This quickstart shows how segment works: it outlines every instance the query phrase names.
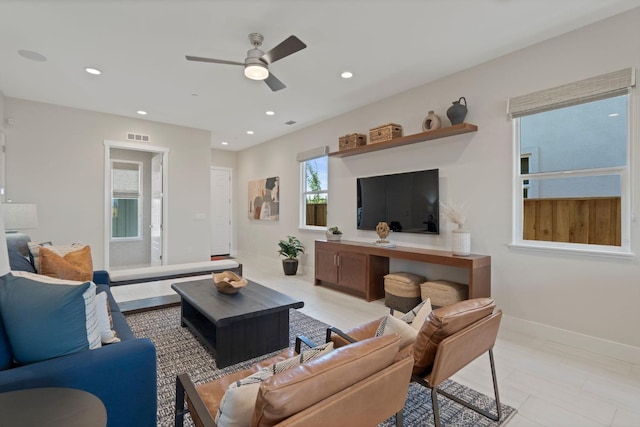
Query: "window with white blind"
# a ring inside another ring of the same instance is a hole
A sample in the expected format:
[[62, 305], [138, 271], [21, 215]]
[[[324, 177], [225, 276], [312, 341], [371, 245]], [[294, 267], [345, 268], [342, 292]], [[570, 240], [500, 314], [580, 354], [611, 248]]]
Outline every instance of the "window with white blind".
[[313, 228], [320, 227], [324, 229], [327, 227], [328, 189], [328, 147], [325, 146], [302, 153], [297, 154], [297, 158], [300, 163], [301, 189], [302, 188], [300, 203], [300, 228]]
[[631, 68], [510, 99], [508, 112], [514, 123], [514, 168], [515, 172], [514, 195], [514, 216], [512, 244], [516, 246], [609, 253], [628, 253], [630, 249], [630, 216], [629, 93], [635, 82], [635, 71]]
[[142, 163], [140, 162], [114, 160], [112, 163], [112, 172], [111, 176], [112, 184], [112, 222], [111, 237], [115, 240], [137, 239], [141, 238], [142, 177]]

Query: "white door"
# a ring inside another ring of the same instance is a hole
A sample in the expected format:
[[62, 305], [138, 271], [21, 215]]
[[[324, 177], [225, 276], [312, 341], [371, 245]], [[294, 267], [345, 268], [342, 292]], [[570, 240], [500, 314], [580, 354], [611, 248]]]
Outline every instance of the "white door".
[[151, 243], [150, 247], [151, 255], [151, 265], [154, 266], [162, 265], [162, 246], [163, 232], [162, 228], [163, 214], [163, 166], [162, 161], [163, 157], [163, 153], [156, 153], [152, 156], [151, 167], [151, 221], [150, 225], [151, 233]]
[[211, 205], [211, 255], [229, 255], [231, 252], [231, 202], [231, 170], [226, 168], [218, 168], [212, 167], [210, 180], [211, 186], [211, 197], [210, 201]]

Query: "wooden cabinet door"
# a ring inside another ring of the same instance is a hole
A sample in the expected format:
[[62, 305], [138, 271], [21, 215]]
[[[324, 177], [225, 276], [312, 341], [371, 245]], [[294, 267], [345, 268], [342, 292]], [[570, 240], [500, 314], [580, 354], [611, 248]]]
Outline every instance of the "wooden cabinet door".
[[338, 283], [337, 251], [323, 248], [316, 244], [315, 253], [315, 277], [316, 281], [324, 281], [336, 284]]
[[367, 255], [356, 252], [339, 252], [338, 257], [338, 279], [337, 284], [362, 293], [366, 293], [367, 277]]

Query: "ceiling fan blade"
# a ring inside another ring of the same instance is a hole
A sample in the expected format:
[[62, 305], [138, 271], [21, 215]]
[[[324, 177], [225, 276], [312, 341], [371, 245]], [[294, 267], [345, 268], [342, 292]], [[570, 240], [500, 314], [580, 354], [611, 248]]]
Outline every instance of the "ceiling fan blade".
[[299, 51], [307, 47], [308, 46], [295, 36], [292, 35], [263, 55], [261, 58], [263, 60], [270, 64]]
[[187, 60], [192, 61], [204, 62], [215, 63], [231, 65], [239, 65], [244, 66], [245, 64], [240, 62], [223, 60], [208, 58], [191, 56], [187, 55], [188, 56], [185, 56]]
[[273, 92], [286, 88], [286, 85], [283, 83], [270, 72], [269, 71], [269, 75], [264, 81], [269, 87]]

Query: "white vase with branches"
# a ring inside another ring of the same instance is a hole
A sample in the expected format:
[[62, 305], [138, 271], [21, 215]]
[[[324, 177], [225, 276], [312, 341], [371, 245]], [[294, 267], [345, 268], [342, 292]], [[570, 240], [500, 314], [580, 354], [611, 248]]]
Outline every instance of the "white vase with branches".
[[470, 243], [471, 237], [470, 232], [462, 228], [466, 220], [466, 217], [464, 213], [464, 206], [458, 206], [450, 202], [448, 205], [440, 203], [441, 212], [443, 217], [452, 223], [457, 224], [457, 228], [452, 230], [452, 254], [458, 256], [470, 256]]

